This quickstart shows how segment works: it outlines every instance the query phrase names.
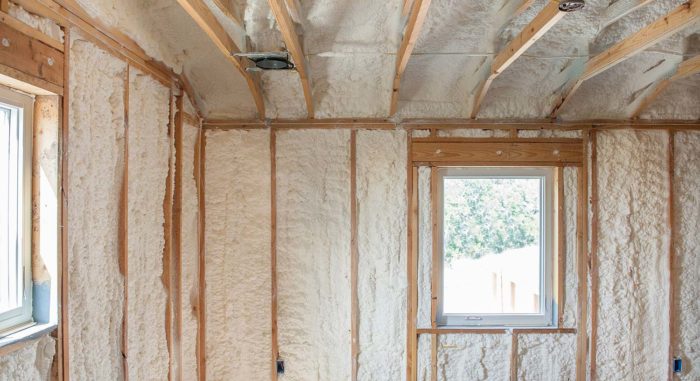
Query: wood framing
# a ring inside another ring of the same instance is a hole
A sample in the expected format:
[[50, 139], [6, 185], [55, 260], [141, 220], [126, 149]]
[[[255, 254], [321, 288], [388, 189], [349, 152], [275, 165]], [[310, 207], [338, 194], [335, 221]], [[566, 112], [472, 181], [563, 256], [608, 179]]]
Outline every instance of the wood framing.
[[276, 381], [278, 377], [277, 368], [277, 360], [279, 356], [278, 337], [278, 323], [277, 280], [277, 209], [276, 186], [277, 179], [276, 172], [276, 134], [273, 129], [270, 133], [271, 192], [271, 233], [271, 298], [271, 366], [270, 370], [271, 374], [271, 380]]
[[307, 64], [301, 41], [298, 34], [292, 17], [288, 11], [288, 7], [283, 0], [269, 0], [270, 7], [274, 14], [282, 34], [285, 44], [293, 59], [296, 69], [299, 74], [306, 104], [308, 117], [314, 119], [314, 109], [312, 92]]
[[577, 334], [576, 357], [576, 381], [585, 381], [587, 371], [586, 367], [588, 350], [587, 320], [588, 312], [588, 270], [590, 264], [588, 258], [588, 170], [588, 161], [587, 157], [589, 137], [590, 131], [585, 130], [582, 147], [585, 159], [582, 168], [578, 171], [577, 226], [577, 266], [578, 288], [577, 313]]
[[661, 80], [653, 89], [649, 94], [644, 97], [632, 115], [632, 118], [636, 118], [660, 95], [673, 83], [694, 74], [700, 73], [700, 55], [697, 55], [680, 63], [675, 72], [671, 77]]
[[481, 84], [479, 89], [476, 93], [475, 99], [471, 114], [472, 119], [476, 118], [482, 103], [493, 81], [517, 59], [558, 22], [565, 16], [566, 12], [563, 12], [558, 9], [558, 2], [550, 1], [538, 15], [524, 28], [520, 34], [516, 37], [494, 58], [489, 75]]
[[0, 11], [6, 13], [9, 11], [9, 0], [0, 0]]
[[[511, 332], [511, 329], [499, 328], [439, 328], [435, 329], [431, 328], [423, 328], [415, 330], [418, 335], [433, 335], [438, 334], [442, 335], [455, 334], [506, 334]], [[520, 334], [577, 334], [577, 329], [573, 328], [513, 328], [512, 332]]]
[[212, 0], [215, 5], [219, 8], [224, 15], [231, 19], [235, 24], [244, 29], [246, 28], [233, 4], [232, 5], [231, 0]]
[[351, 276], [350, 280], [351, 286], [351, 361], [352, 367], [351, 380], [356, 381], [358, 372], [359, 338], [359, 310], [358, 287], [358, 274], [359, 258], [358, 243], [357, 196], [357, 150], [356, 137], [357, 131], [351, 131], [350, 152], [350, 180], [351, 188], [350, 207], [351, 229], [351, 251], [350, 255], [351, 271]]
[[413, 0], [409, 18], [405, 27], [401, 44], [398, 51], [396, 65], [395, 74], [393, 82], [392, 94], [389, 114], [393, 115], [397, 112], [400, 84], [401, 86], [401, 78], [407, 66], [408, 61], [414, 48], [427, 15], [431, 0]]
[[181, 93], [176, 99], [176, 107], [178, 111], [175, 115], [174, 145], [175, 149], [174, 184], [173, 195], [172, 218], [172, 243], [173, 282], [172, 286], [174, 314], [173, 331], [174, 331], [173, 344], [174, 353], [170, 354], [173, 358], [174, 368], [173, 380], [182, 380], [182, 313], [183, 309], [182, 286], [182, 211], [183, 189], [183, 130], [185, 121], [184, 114], [184, 94]]
[[514, 331], [511, 335], [511, 343], [510, 366], [510, 381], [518, 381], [517, 375], [518, 367], [518, 333]]
[[673, 371], [673, 359], [678, 348], [678, 314], [676, 308], [676, 299], [678, 290], [676, 268], [676, 250], [675, 241], [677, 238], [676, 234], [675, 201], [675, 133], [672, 129], [668, 134], [668, 186], [669, 190], [668, 201], [668, 220], [670, 237], [669, 241], [668, 252], [669, 260], [668, 264], [669, 274], [669, 311], [668, 328], [669, 332], [668, 363], [668, 376], [669, 380], [673, 380], [674, 376]]
[[262, 94], [262, 89], [259, 76], [246, 71], [246, 68], [253, 65], [251, 61], [247, 59], [240, 59], [233, 55], [242, 51], [238, 47], [202, 0], [177, 0], [182, 7], [205, 33], [226, 58], [233, 63], [233, 64], [247, 82], [252, 95], [255, 102], [259, 118], [265, 118], [265, 106]]
[[563, 107], [564, 107], [581, 85], [585, 81], [629, 58], [673, 34], [692, 24], [700, 18], [700, 0], [690, 0], [659, 19], [589, 60], [586, 64], [582, 75], [573, 82], [574, 83], [561, 97], [551, 114], [555, 118]]
[[516, 17], [524, 12], [530, 7], [532, 6], [535, 1], [536, 0], [522, 0], [521, 4], [520, 4], [511, 17], [511, 19]]
[[485, 165], [490, 164], [497, 165], [505, 163], [523, 165], [580, 165], [583, 159], [580, 140], [574, 139], [548, 140], [550, 141], [522, 139], [466, 139], [459, 141], [452, 139], [441, 141], [437, 139], [430, 140], [414, 139], [412, 150], [412, 161], [423, 163], [474, 163], [474, 165]]
[[[438, 329], [437, 316], [440, 274], [438, 264], [441, 259], [440, 240], [439, 234], [440, 234], [438, 221], [439, 217], [438, 212], [438, 168], [430, 167], [430, 187], [431, 219], [432, 245], [431, 249], [432, 255], [431, 278], [430, 292], [431, 298], [431, 328]], [[435, 334], [431, 343], [431, 381], [437, 381], [438, 377], [438, 368], [437, 364], [439, 335]]]
[[564, 167], [558, 167], [556, 175], [557, 187], [556, 197], [557, 199], [557, 232], [556, 236], [557, 242], [557, 291], [556, 295], [557, 309], [557, 327], [563, 328], [565, 300], [566, 264], [566, 249], [565, 202]]
[[58, 279], [60, 290], [58, 345], [59, 367], [59, 379], [66, 381], [70, 380], [69, 358], [69, 281], [68, 262], [69, 258], [68, 239], [68, 190], [69, 184], [68, 175], [68, 165], [69, 123], [70, 101], [69, 81], [70, 45], [70, 32], [69, 28], [64, 28], [64, 59], [63, 74], [66, 87], [62, 94], [61, 103], [61, 118], [59, 147], [59, 175], [60, 191], [58, 195], [58, 212], [60, 221], [59, 232], [60, 241], [58, 265], [59, 270]]
[[30, 26], [24, 22], [19, 20], [3, 11], [4, 12], [0, 12], [0, 23], [4, 24], [33, 39], [37, 40], [63, 53], [64, 49], [63, 43], [59, 40], [52, 37]]
[[164, 222], [163, 226], [164, 232], [164, 242], [162, 258], [163, 270], [161, 278], [166, 294], [165, 329], [166, 343], [168, 350], [169, 367], [168, 376], [169, 381], [173, 379], [173, 365], [172, 361], [173, 347], [173, 332], [172, 328], [174, 308], [173, 308], [172, 285], [173, 281], [172, 250], [172, 232], [173, 180], [175, 163], [172, 153], [174, 146], [174, 132], [176, 128], [174, 125], [174, 113], [175, 111], [174, 96], [171, 91], [170, 98], [170, 110], [168, 128], [169, 154], [168, 163], [168, 173], [166, 177], [165, 191], [163, 203], [163, 208]]
[[597, 378], [597, 334], [598, 326], [599, 274], [598, 251], [598, 229], [599, 221], [598, 176], [597, 149], [597, 131], [590, 131], [590, 170], [591, 174], [590, 179], [590, 185], [591, 191], [590, 198], [591, 212], [590, 235], [591, 239], [590, 250], [590, 288], [591, 292], [590, 301], [591, 306], [590, 317], [591, 336], [590, 339], [590, 376], [593, 381]]
[[128, 284], [129, 280], [128, 271], [129, 255], [128, 238], [128, 212], [129, 204], [128, 200], [129, 180], [129, 107], [130, 81], [130, 66], [127, 64], [125, 72], [124, 87], [124, 141], [123, 152], [124, 158], [122, 184], [119, 211], [119, 217], [120, 221], [119, 228], [120, 271], [124, 279], [123, 291], [124, 295], [122, 323], [121, 351], [123, 364], [124, 380], [128, 381], [129, 377], [128, 354], [128, 313], [129, 289]]
[[197, 356], [197, 372], [199, 381], [206, 381], [206, 249], [205, 224], [206, 226], [205, 183], [206, 153], [206, 134], [200, 126], [196, 149], [198, 161], [196, 166], [197, 172], [197, 176], [198, 206], [199, 210], [198, 221], [198, 286], [198, 299], [197, 303], [198, 307], [198, 321], [197, 344], [196, 352]]
[[12, 27], [8, 23], [2, 22], [0, 25], [0, 33], [3, 39], [3, 45], [0, 45], [0, 64], [11, 68], [30, 76], [50, 83], [58, 87], [62, 88], [64, 84], [63, 72], [64, 60], [64, 53], [59, 50]]
[[406, 358], [407, 362], [406, 376], [408, 381], [416, 381], [417, 377], [417, 350], [418, 336], [416, 328], [417, 326], [417, 311], [418, 299], [417, 280], [418, 262], [417, 258], [418, 252], [418, 176], [417, 167], [413, 166], [411, 159], [411, 136], [407, 133], [407, 150], [408, 154], [407, 167], [407, 197], [408, 213], [407, 246], [408, 250], [407, 271], [408, 288], [407, 293], [407, 354]]

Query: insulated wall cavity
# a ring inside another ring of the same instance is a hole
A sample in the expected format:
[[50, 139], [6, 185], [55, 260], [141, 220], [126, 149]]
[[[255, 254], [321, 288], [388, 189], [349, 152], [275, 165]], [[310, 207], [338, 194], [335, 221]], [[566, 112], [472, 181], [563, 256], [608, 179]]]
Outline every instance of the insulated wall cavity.
[[565, 243], [564, 247], [565, 253], [564, 290], [563, 301], [564, 305], [563, 312], [563, 328], [576, 328], [577, 320], [578, 288], [577, 259], [578, 255], [577, 224], [578, 184], [579, 169], [575, 167], [566, 167], [564, 170], [564, 216], [565, 233], [564, 231]]
[[75, 30], [70, 50], [70, 95], [67, 158], [67, 223], [68, 314], [68, 343], [70, 350], [70, 378], [75, 380], [106, 379], [121, 379], [123, 375], [121, 345], [124, 296], [124, 278], [120, 271], [118, 232], [119, 212], [124, 160], [124, 100], [126, 64], [89, 42], [78, 38]]
[[700, 320], [700, 303], [698, 299], [700, 292], [698, 281], [700, 277], [700, 237], [699, 233], [700, 229], [700, 132], [694, 131], [676, 132], [675, 143], [675, 180], [674, 184], [675, 204], [675, 237], [676, 241], [675, 254], [674, 279], [676, 283], [676, 297], [673, 302], [676, 313], [677, 330], [679, 334], [676, 338], [678, 345], [673, 355], [682, 357], [684, 364], [684, 370], [680, 377], [682, 381], [700, 380], [700, 328], [698, 324]]
[[358, 269], [359, 337], [358, 380], [397, 380], [405, 378], [406, 312], [406, 222], [407, 210], [406, 183], [407, 137], [405, 131], [358, 131], [357, 136], [357, 188], [356, 201], [357, 205], [358, 247], [359, 262]]
[[598, 132], [599, 236], [598, 248], [599, 276], [597, 375], [599, 379], [633, 380], [648, 379], [667, 379], [667, 372], [668, 350], [669, 337], [668, 332], [669, 309], [668, 290], [669, 247], [668, 204], [668, 133], [663, 131], [642, 131], [621, 130]]
[[52, 380], [52, 366], [53, 360], [56, 350], [56, 342], [51, 336], [44, 336], [7, 355], [0, 356], [0, 381], [21, 381], [25, 380], [44, 381]]
[[194, 158], [197, 153], [196, 147], [199, 136], [199, 127], [185, 122], [183, 128], [182, 161], [182, 194], [181, 237], [182, 267], [181, 271], [182, 279], [182, 308], [180, 312], [182, 317], [182, 364], [183, 380], [197, 380], [197, 357], [196, 353], [198, 328], [199, 284], [199, 230], [198, 219], [199, 213], [198, 190], [196, 184], [195, 175], [198, 171], [194, 165], [199, 162]]
[[[206, 138], [206, 289], [206, 332], [207, 380], [262, 380], [269, 377], [272, 356], [271, 343], [271, 240], [271, 172], [269, 132], [264, 130], [208, 132]], [[281, 264], [279, 272], [293, 274], [302, 279], [310, 275], [308, 271], [290, 264]], [[309, 298], [294, 298], [300, 311], [308, 316]], [[300, 351], [298, 357], [313, 359], [309, 352]], [[285, 294], [279, 300], [293, 299]], [[300, 366], [290, 362], [290, 369]], [[297, 289], [295, 284], [282, 286]], [[314, 205], [303, 203], [310, 210]], [[310, 253], [302, 252], [304, 258]], [[311, 325], [302, 328], [313, 329]]]
[[169, 369], [169, 355], [166, 340], [166, 290], [162, 282], [164, 246], [165, 242], [163, 201], [165, 197], [166, 180], [169, 170], [170, 143], [168, 132], [170, 90], [148, 76], [131, 67], [129, 84], [128, 143], [128, 315], [128, 365], [129, 379], [137, 380], [156, 379], [167, 379]]
[[351, 308], [350, 285], [350, 195], [350, 132], [343, 130], [297, 130], [278, 132], [276, 148], [277, 182], [277, 266], [279, 343], [280, 355], [285, 362], [285, 374], [280, 379], [296, 381], [349, 380], [351, 371], [351, 347], [350, 324]]
[[512, 335], [500, 334], [448, 334], [438, 336], [438, 381], [472, 380], [476, 381], [499, 380], [508, 380], [510, 373], [510, 362], [512, 343]]
[[518, 336], [517, 352], [517, 380], [523, 381], [560, 380], [574, 380], [576, 368], [576, 334], [552, 334], [524, 334]]

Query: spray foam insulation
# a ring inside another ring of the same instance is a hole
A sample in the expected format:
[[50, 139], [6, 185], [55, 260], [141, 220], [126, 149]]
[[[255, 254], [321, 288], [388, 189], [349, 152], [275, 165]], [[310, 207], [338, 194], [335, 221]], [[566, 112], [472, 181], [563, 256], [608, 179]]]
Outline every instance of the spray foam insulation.
[[577, 168], [567, 166], [564, 170], [564, 196], [565, 210], [564, 214], [565, 244], [565, 268], [564, 279], [565, 283], [563, 301], [564, 305], [563, 316], [563, 328], [576, 328], [577, 324], [578, 286], [579, 283], [577, 271], [578, 265], [577, 215], [578, 195], [578, 179], [579, 173]]
[[167, 293], [162, 282], [164, 239], [164, 218], [163, 201], [165, 197], [166, 180], [169, 170], [168, 161], [171, 153], [168, 132], [170, 89], [162, 85], [151, 77], [131, 67], [129, 80], [128, 187], [128, 325], [129, 380], [167, 379], [169, 368], [169, 357], [165, 335], [166, 307]]
[[195, 179], [195, 148], [199, 135], [199, 127], [185, 122], [183, 126], [182, 183], [182, 225], [181, 236], [182, 268], [181, 272], [182, 278], [182, 308], [181, 312], [182, 320], [182, 364], [183, 380], [197, 380], [197, 358], [196, 353], [198, 325], [197, 311], [199, 298], [199, 266], [198, 223], [199, 211], [198, 194]]
[[399, 380], [405, 378], [406, 296], [407, 283], [405, 278], [406, 264], [406, 218], [407, 214], [406, 179], [407, 139], [405, 131], [358, 131], [357, 136], [357, 194], [359, 263], [358, 268], [359, 332], [358, 380]]
[[510, 373], [510, 359], [512, 339], [510, 334], [462, 334], [458, 335], [439, 335], [438, 340], [438, 381], [469, 380], [481, 381], [494, 380], [508, 380]]
[[[270, 198], [271, 188], [269, 132], [262, 130], [246, 131], [208, 131], [206, 138], [206, 253], [207, 379], [261, 380], [269, 377], [271, 352], [270, 342], [271, 286], [270, 237], [271, 221]], [[298, 276], [308, 276], [306, 272], [295, 266], [278, 263], [279, 273], [292, 272]], [[308, 299], [293, 299], [301, 304], [298, 308], [308, 315], [304, 307]], [[302, 369], [300, 363], [290, 361], [290, 369]], [[302, 351], [297, 355], [306, 358], [310, 353]], [[292, 285], [282, 284], [280, 288], [297, 288]], [[286, 294], [278, 298], [284, 303]]]
[[677, 287], [674, 303], [674, 309], [677, 313], [676, 318], [678, 334], [677, 340], [678, 346], [674, 355], [682, 358], [684, 362], [684, 371], [679, 379], [686, 381], [696, 380], [700, 379], [700, 366], [696, 363], [700, 356], [700, 328], [698, 324], [700, 317], [700, 304], [697, 299], [700, 291], [697, 281], [700, 276], [700, 257], [697, 253], [700, 249], [700, 239], [698, 235], [700, 228], [700, 202], [698, 194], [700, 190], [700, 132], [676, 132], [675, 143], [675, 176], [674, 180], [675, 204], [675, 237], [676, 241], [674, 275]]
[[557, 380], [574, 380], [576, 368], [576, 334], [524, 334], [518, 335], [517, 354], [517, 380], [526, 381]]
[[277, 260], [279, 346], [281, 358], [285, 360], [286, 371], [283, 379], [292, 381], [327, 380], [345, 380], [350, 378], [351, 366], [350, 318], [351, 314], [350, 283], [350, 132], [345, 130], [325, 130], [321, 131], [302, 130], [278, 132], [277, 139]]
[[69, 130], [67, 182], [70, 186], [67, 194], [68, 212], [68, 290], [69, 296], [68, 343], [71, 350], [70, 378], [78, 380], [99, 379], [119, 379], [123, 377], [121, 346], [124, 296], [124, 279], [120, 271], [118, 232], [119, 210], [124, 160], [124, 87], [127, 65], [91, 43], [77, 37], [77, 31], [73, 31], [71, 44]]
[[668, 357], [668, 323], [669, 315], [668, 284], [669, 252], [667, 148], [668, 134], [662, 131], [633, 131], [622, 130], [601, 132], [598, 137], [599, 199], [599, 290], [597, 350], [598, 375], [599, 379], [633, 380], [666, 378]]
[[432, 268], [432, 219], [431, 215], [433, 206], [431, 202], [431, 171], [429, 167], [419, 167], [418, 172], [418, 195], [419, 199], [418, 227], [419, 236], [418, 241], [418, 279], [417, 328], [431, 328], [431, 290]]
[[0, 381], [21, 381], [25, 380], [42, 381], [47, 381], [52, 380], [51, 368], [56, 350], [56, 340], [49, 336], [44, 336], [36, 340], [9, 354], [0, 357]]

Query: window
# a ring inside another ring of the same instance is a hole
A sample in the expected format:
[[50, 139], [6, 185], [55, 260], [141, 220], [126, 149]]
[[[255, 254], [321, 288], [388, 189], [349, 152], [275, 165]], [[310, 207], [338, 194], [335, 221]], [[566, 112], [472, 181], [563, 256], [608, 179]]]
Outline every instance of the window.
[[481, 167], [443, 168], [438, 171], [438, 187], [439, 245], [442, 249], [440, 265], [441, 285], [439, 292], [438, 324], [448, 326], [496, 326], [543, 327], [552, 326], [556, 318], [552, 307], [553, 259], [553, 207], [554, 172], [551, 168]]
[[32, 117], [33, 101], [31, 97], [14, 92], [0, 87], [0, 336], [27, 325], [32, 322], [31, 255], [31, 169]]

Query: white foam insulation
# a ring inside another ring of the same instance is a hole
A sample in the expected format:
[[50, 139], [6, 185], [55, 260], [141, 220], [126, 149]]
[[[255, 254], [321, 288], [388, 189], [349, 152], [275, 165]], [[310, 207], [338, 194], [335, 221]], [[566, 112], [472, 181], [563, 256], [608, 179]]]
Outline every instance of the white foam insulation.
[[9, 15], [19, 20], [44, 34], [57, 40], [63, 43], [63, 32], [60, 26], [52, 20], [29, 13], [22, 7], [10, 2], [8, 10]]
[[674, 356], [680, 356], [684, 362], [684, 370], [679, 379], [685, 381], [700, 379], [700, 365], [696, 364], [700, 356], [700, 328], [697, 323], [700, 318], [700, 305], [698, 298], [700, 291], [697, 280], [700, 276], [700, 257], [697, 252], [700, 248], [700, 240], [698, 234], [700, 227], [700, 132], [676, 132], [675, 143], [675, 176], [674, 180], [675, 204], [675, 222], [676, 256], [674, 272], [677, 287], [676, 292], [676, 298], [673, 302], [676, 313], [678, 335], [677, 340], [678, 346]]
[[51, 368], [56, 350], [56, 340], [49, 336], [45, 336], [26, 344], [20, 349], [0, 357], [0, 381], [47, 381], [52, 380]]
[[68, 291], [69, 297], [68, 342], [71, 357], [70, 379], [121, 379], [123, 375], [121, 347], [124, 295], [124, 279], [120, 271], [118, 232], [120, 190], [122, 183], [124, 159], [124, 86], [126, 75], [126, 64], [89, 42], [79, 38], [77, 31], [72, 30], [70, 77], [69, 131], [67, 183], [68, 222]]
[[[271, 222], [270, 199], [271, 185], [269, 132], [265, 130], [246, 131], [211, 131], [206, 134], [206, 214], [206, 307], [207, 379], [260, 380], [269, 377], [271, 356], [270, 320], [271, 308], [271, 275], [270, 236]], [[286, 266], [288, 272], [294, 267]]]
[[419, 210], [418, 215], [418, 276], [417, 285], [418, 289], [417, 318], [417, 328], [431, 328], [431, 299], [432, 263], [432, 215], [431, 189], [430, 185], [431, 179], [431, 171], [429, 167], [419, 167], [418, 172], [418, 206]]
[[636, 131], [623, 130], [600, 132], [598, 137], [599, 231], [598, 259], [599, 263], [599, 286], [597, 350], [598, 375], [600, 379], [634, 380], [643, 379], [666, 379], [668, 367], [659, 365], [668, 362], [668, 323], [669, 315], [668, 284], [669, 252], [667, 147], [668, 133], [661, 131]]
[[574, 380], [576, 368], [576, 334], [522, 334], [517, 336], [517, 380], [527, 381], [556, 380]]
[[301, 130], [278, 132], [276, 149], [277, 169], [277, 260], [279, 347], [281, 357], [285, 362], [285, 374], [281, 379], [292, 381], [346, 380], [350, 378], [351, 363], [350, 306], [350, 134], [347, 130]]
[[128, 345], [129, 359], [128, 363], [129, 379], [164, 379], [168, 377], [169, 357], [165, 334], [167, 292], [163, 284], [164, 218], [163, 201], [165, 197], [166, 179], [169, 171], [170, 143], [168, 133], [170, 90], [151, 77], [140, 72], [134, 68], [130, 68], [129, 93], [128, 146]]
[[563, 328], [576, 328], [577, 321], [578, 287], [577, 263], [578, 259], [577, 228], [578, 180], [579, 173], [577, 168], [569, 167], [564, 169], [564, 196], [565, 210], [564, 214], [565, 238], [565, 269], [564, 278], [565, 284], [564, 293]]
[[512, 338], [510, 334], [445, 334], [438, 337], [438, 381], [469, 380], [481, 381], [494, 380], [508, 380], [510, 375], [510, 363]]
[[374, 380], [378, 379], [395, 380], [405, 379], [406, 296], [407, 284], [405, 276], [407, 251], [406, 246], [406, 226], [407, 206], [406, 185], [407, 137], [405, 131], [358, 131], [357, 136], [357, 187], [358, 243], [359, 354], [358, 363], [358, 380]]
[[198, 374], [196, 349], [197, 347], [199, 292], [199, 242], [198, 226], [199, 210], [198, 193], [194, 174], [198, 172], [194, 166], [196, 162], [195, 155], [199, 152], [195, 149], [199, 135], [199, 126], [190, 125], [187, 121], [183, 124], [182, 185], [181, 245], [182, 259], [182, 308], [181, 312], [182, 320], [182, 380], [196, 380]]

